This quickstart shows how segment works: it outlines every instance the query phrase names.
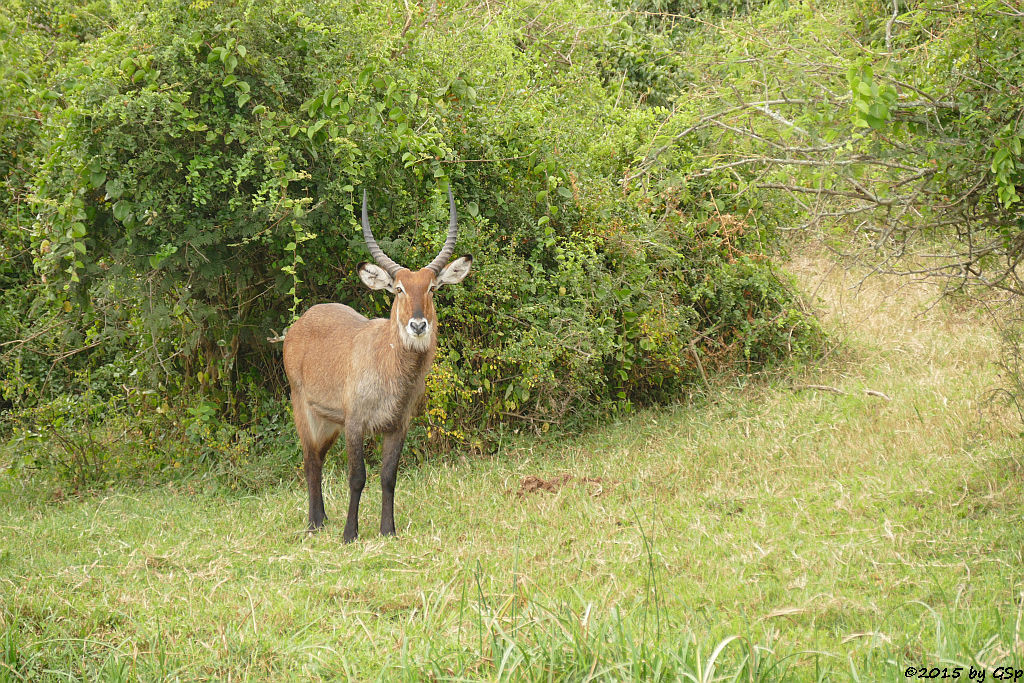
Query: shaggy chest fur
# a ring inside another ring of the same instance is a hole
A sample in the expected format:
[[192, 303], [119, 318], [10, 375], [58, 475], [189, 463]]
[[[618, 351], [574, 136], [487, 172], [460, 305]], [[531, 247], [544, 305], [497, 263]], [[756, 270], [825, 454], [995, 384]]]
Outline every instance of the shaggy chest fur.
[[355, 388], [361, 415], [358, 416], [368, 432], [376, 433], [388, 432], [405, 427], [412, 415], [413, 410], [425, 392], [425, 378], [429, 371], [434, 355], [433, 347], [421, 352], [403, 350], [396, 354], [388, 345], [377, 355], [376, 362], [363, 375]]

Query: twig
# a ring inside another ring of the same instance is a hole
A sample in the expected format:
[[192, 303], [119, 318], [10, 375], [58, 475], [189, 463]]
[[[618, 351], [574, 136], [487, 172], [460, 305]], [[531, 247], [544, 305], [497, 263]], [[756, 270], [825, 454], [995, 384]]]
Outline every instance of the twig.
[[887, 52], [892, 50], [892, 28], [898, 16], [899, 8], [898, 0], [893, 0], [892, 4], [893, 6], [893, 12], [885, 27], [885, 43]]
[[648, 172], [651, 166], [660, 155], [679, 140], [696, 131], [713, 124], [714, 121], [730, 114], [745, 110], [756, 110], [805, 134], [804, 130], [772, 111], [769, 107], [776, 105], [785, 105], [830, 104], [837, 105], [851, 98], [847, 96], [832, 100], [823, 98], [819, 100], [786, 97], [755, 102], [744, 102], [740, 104], [700, 118], [697, 122], [670, 138], [668, 142], [656, 149], [647, 153], [641, 163], [637, 171], [623, 178], [622, 184], [626, 184], [632, 180]]
[[839, 395], [846, 395], [847, 392], [833, 386], [813, 384], [798, 384], [793, 386], [793, 391], [810, 390], [823, 391], [833, 393]]
[[443, 160], [439, 160], [439, 163], [446, 164], [469, 163], [490, 163], [503, 161], [524, 159], [529, 157], [532, 155], [521, 155], [517, 156], [514, 156], [490, 159], [463, 159]]
[[18, 339], [0, 343], [0, 347], [17, 344], [18, 345], [23, 345], [49, 332], [64, 323], [60, 321], [23, 339]]
[[707, 375], [697, 351], [694, 339], [690, 339], [688, 344], [692, 355], [705, 385], [709, 392], [711, 390], [711, 386]]
[[533, 422], [538, 422], [552, 424], [558, 424], [558, 421], [552, 420], [506, 411], [497, 411], [499, 414]]

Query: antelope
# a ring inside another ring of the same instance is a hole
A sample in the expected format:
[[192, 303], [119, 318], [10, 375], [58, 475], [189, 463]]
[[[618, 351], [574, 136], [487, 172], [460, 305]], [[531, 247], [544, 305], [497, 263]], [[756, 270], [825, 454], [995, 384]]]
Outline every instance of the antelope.
[[426, 267], [414, 272], [391, 260], [376, 243], [369, 225], [366, 194], [364, 189], [361, 220], [364, 239], [376, 263], [359, 263], [358, 276], [370, 290], [386, 290], [395, 295], [389, 318], [368, 319], [348, 306], [336, 302], [313, 305], [286, 332], [283, 350], [284, 364], [290, 387], [294, 421], [302, 447], [304, 472], [308, 493], [308, 531], [318, 531], [327, 520], [322, 496], [322, 471], [325, 455], [338, 436], [343, 433], [348, 459], [349, 505], [343, 540], [348, 543], [358, 538], [358, 509], [365, 482], [364, 438], [382, 434], [382, 459], [381, 472], [382, 504], [380, 530], [382, 535], [395, 535], [393, 505], [398, 465], [409, 423], [425, 392], [425, 379], [433, 362], [437, 345], [437, 318], [432, 295], [441, 286], [461, 282], [469, 273], [473, 257], [465, 255], [449, 263], [455, 247], [458, 230], [455, 203], [449, 188], [450, 221], [445, 243], [439, 254]]

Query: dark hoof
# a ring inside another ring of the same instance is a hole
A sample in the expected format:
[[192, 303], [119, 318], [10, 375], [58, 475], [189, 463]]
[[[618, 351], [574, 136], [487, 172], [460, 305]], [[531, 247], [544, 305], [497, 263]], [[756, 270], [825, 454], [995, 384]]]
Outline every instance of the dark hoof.
[[318, 532], [323, 529], [327, 520], [326, 516], [319, 520], [310, 519], [307, 528], [308, 533], [314, 533]]
[[346, 544], [354, 542], [358, 537], [358, 530], [352, 530], [346, 529], [343, 536], [343, 539]]
[[382, 536], [389, 537], [393, 537], [397, 536], [396, 532], [394, 528], [389, 529], [381, 528], [380, 532]]

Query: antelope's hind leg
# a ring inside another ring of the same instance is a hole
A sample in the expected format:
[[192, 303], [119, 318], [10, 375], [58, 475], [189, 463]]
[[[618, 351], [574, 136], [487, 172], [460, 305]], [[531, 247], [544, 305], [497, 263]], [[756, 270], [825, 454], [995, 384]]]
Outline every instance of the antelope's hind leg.
[[322, 494], [322, 469], [326, 454], [332, 442], [328, 441], [319, 448], [304, 446], [304, 472], [307, 485], [309, 502], [308, 515], [308, 531], [315, 532], [322, 528], [327, 521]]
[[301, 399], [293, 394], [293, 413], [303, 452], [303, 466], [308, 494], [308, 530], [312, 532], [321, 529], [327, 520], [324, 506], [322, 490], [322, 470], [326, 454], [337, 437], [338, 429], [309, 412]]

